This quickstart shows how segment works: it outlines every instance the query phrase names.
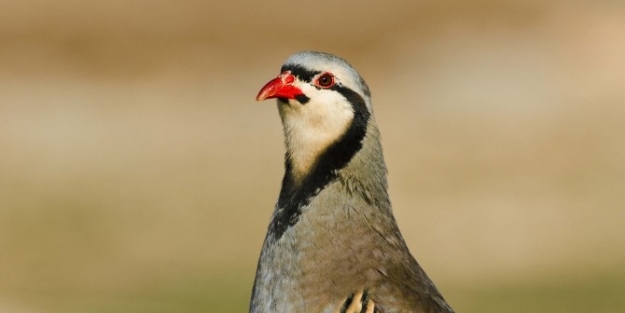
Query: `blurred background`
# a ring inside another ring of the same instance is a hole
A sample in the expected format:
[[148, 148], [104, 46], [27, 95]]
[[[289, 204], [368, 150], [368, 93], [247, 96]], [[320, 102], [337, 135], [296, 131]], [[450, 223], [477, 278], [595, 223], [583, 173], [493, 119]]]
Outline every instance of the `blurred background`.
[[246, 312], [258, 256], [283, 173], [283, 137], [275, 103], [254, 101], [257, 92], [268, 80], [276, 76], [283, 61], [293, 52], [311, 49], [335, 53], [350, 61], [371, 86], [377, 121], [382, 132], [394, 210], [410, 248], [457, 312], [625, 312], [625, 4], [620, 1], [331, 1], [297, 2], [153, 1], [3, 0], [0, 4], [0, 312]]

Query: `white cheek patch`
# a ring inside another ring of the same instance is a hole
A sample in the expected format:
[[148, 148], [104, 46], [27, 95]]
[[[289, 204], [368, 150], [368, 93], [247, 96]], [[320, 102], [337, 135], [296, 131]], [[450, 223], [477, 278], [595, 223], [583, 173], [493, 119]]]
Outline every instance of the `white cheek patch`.
[[282, 106], [281, 111], [285, 134], [287, 150], [293, 169], [293, 175], [299, 181], [309, 172], [321, 153], [342, 136], [350, 125], [354, 117], [353, 109], [347, 100], [337, 92], [332, 90], [319, 90], [309, 85], [301, 87], [310, 100], [305, 105], [291, 101], [290, 105]]

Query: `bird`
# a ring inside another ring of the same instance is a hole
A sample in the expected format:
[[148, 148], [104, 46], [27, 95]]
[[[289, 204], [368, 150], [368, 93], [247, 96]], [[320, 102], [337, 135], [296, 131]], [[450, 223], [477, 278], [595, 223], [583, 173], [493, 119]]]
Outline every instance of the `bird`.
[[285, 170], [278, 199], [271, 217], [258, 262], [249, 309], [250, 313], [389, 313], [454, 312], [450, 306], [410, 252], [396, 222], [387, 190], [387, 169], [384, 161], [379, 131], [374, 118], [370, 91], [364, 80], [346, 60], [332, 54], [313, 51], [302, 51], [289, 56], [281, 68], [279, 75], [264, 85], [255, 100], [277, 99], [277, 107], [281, 119], [286, 150], [284, 162]]

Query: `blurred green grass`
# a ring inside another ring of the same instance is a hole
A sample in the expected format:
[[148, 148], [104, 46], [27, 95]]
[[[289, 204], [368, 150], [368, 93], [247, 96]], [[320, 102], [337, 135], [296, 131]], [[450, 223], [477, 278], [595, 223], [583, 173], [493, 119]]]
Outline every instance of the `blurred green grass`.
[[[81, 290], [50, 290], [41, 294], [34, 293], [20, 300], [32, 304], [24, 306], [47, 312], [83, 313], [142, 312], [166, 313], [173, 312], [243, 312], [247, 310], [251, 287], [249, 273], [233, 270], [224, 270], [224, 274], [216, 275], [179, 276], [153, 281], [137, 288], [123, 291]], [[457, 312], [500, 312], [504, 313], [525, 312], [545, 313], [620, 312], [625, 311], [625, 270], [582, 277], [561, 277], [538, 281], [513, 281], [459, 286], [446, 284], [439, 287]]]
[[477, 285], [457, 289], [451, 287], [447, 297], [452, 297], [454, 306], [457, 312], [538, 312], [542, 313], [587, 312], [623, 312], [625, 308], [625, 276], [623, 271], [619, 273], [606, 273], [574, 279], [564, 277], [529, 283], [509, 282], [485, 287]]

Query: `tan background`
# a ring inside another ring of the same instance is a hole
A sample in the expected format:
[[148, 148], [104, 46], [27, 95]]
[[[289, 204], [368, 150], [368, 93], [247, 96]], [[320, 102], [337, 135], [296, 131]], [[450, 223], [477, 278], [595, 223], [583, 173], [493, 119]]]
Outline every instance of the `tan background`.
[[42, 1], [5, 0], [0, 3], [0, 312], [246, 312], [257, 257], [282, 176], [282, 133], [274, 103], [253, 101], [260, 86], [276, 75], [287, 55], [300, 50], [313, 49], [335, 53], [351, 61], [370, 85], [390, 173], [390, 191], [399, 223], [414, 254], [458, 312], [625, 312], [625, 4], [619, 1], [271, 1], [255, 2], [171, 1]]

